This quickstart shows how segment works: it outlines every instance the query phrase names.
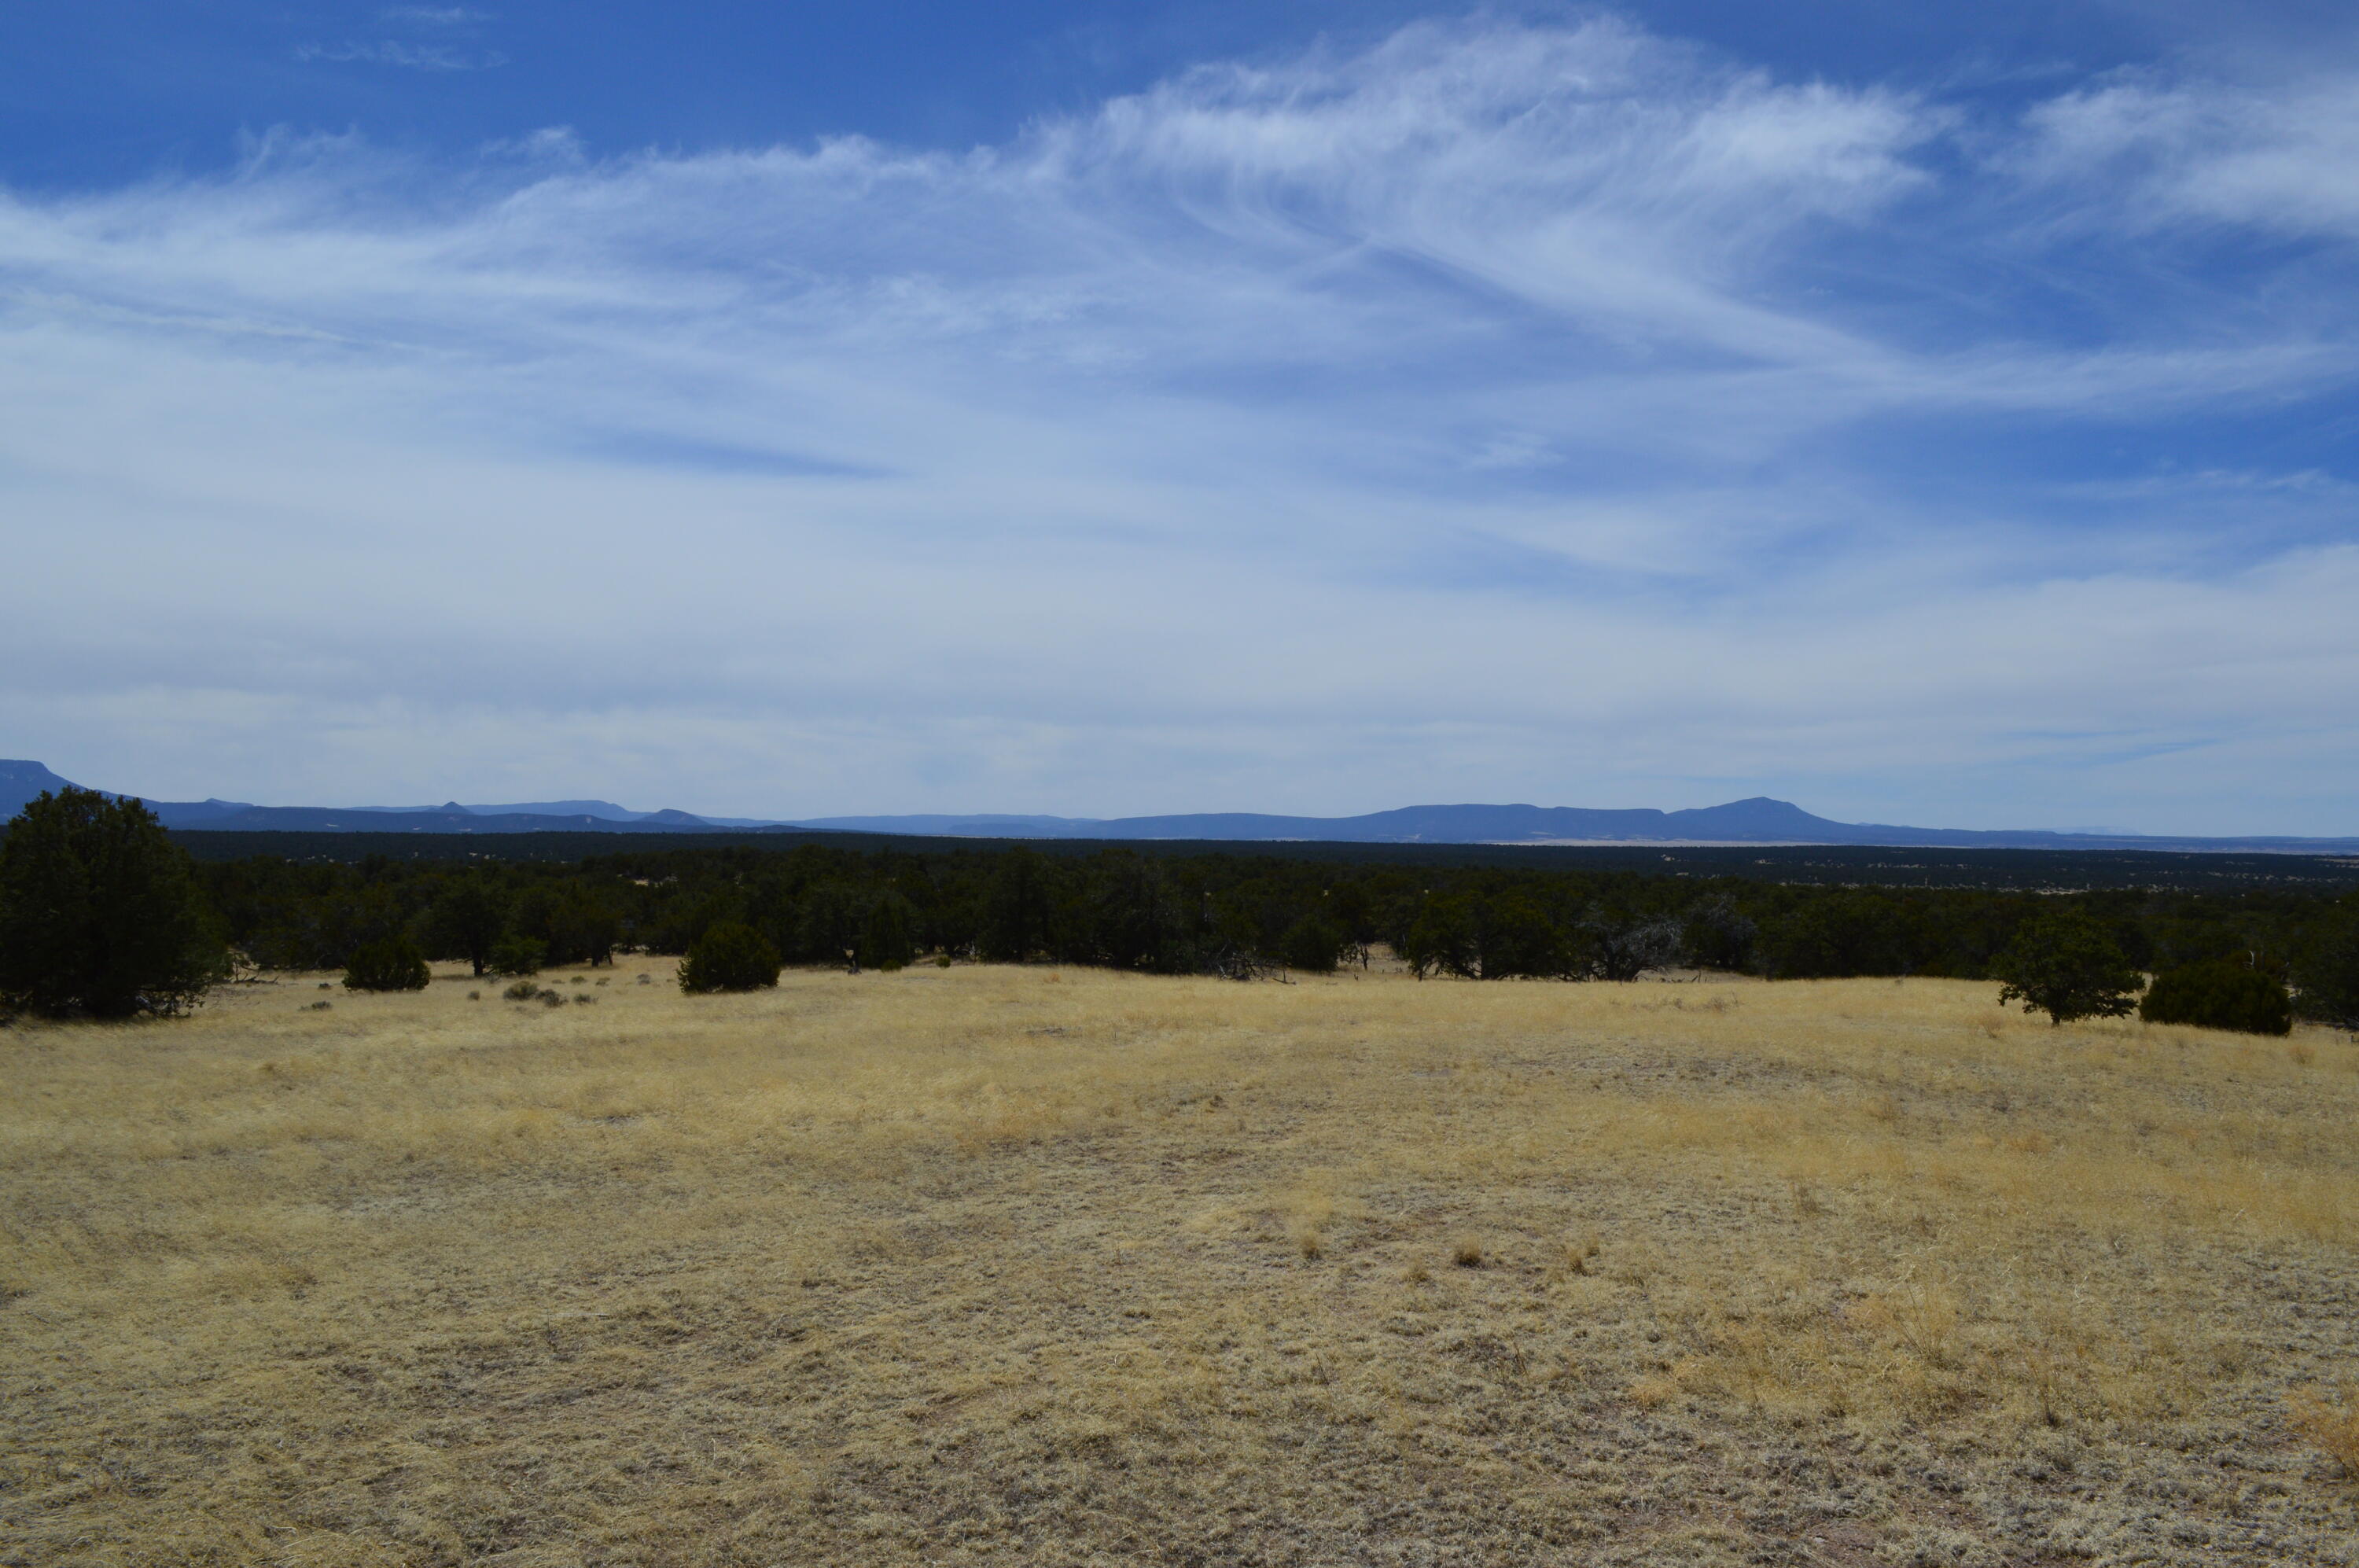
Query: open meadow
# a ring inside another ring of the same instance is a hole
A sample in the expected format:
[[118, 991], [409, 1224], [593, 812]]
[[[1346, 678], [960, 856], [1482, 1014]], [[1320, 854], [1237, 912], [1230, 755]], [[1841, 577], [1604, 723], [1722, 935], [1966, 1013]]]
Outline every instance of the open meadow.
[[2359, 1045], [2315, 1028], [2281, 1040], [2109, 1021], [2050, 1029], [1970, 982], [1467, 983], [1375, 973], [1249, 984], [1038, 966], [788, 973], [775, 992], [686, 998], [662, 959], [549, 975], [560, 1006], [444, 974], [423, 993], [359, 996], [302, 981], [230, 987], [187, 1022], [0, 1031], [0, 1561], [10, 1564], [2273, 1563], [2359, 1562]]

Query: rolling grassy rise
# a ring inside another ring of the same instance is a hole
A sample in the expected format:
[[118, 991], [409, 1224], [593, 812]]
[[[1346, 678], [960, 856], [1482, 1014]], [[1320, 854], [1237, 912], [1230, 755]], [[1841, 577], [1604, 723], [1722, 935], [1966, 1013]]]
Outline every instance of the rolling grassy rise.
[[625, 961], [545, 1007], [447, 976], [419, 994], [359, 996], [300, 983], [234, 988], [183, 1024], [15, 1029], [0, 1036], [0, 1563], [115, 1564], [2359, 1563], [2359, 1045], [2317, 1029], [2270, 1040], [2109, 1021], [2059, 1029], [1997, 1009], [1990, 983], [1480, 984], [1350, 975], [1280, 985], [1009, 966], [788, 975], [775, 993], [685, 999], [664, 961]]

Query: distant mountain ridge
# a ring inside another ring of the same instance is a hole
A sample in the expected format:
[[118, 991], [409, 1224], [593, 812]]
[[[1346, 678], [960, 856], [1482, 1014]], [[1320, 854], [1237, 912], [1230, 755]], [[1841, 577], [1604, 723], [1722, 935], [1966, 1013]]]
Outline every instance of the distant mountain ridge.
[[[1197, 813], [1107, 819], [1005, 814], [851, 816], [793, 821], [704, 817], [676, 810], [640, 812], [601, 800], [428, 807], [267, 807], [215, 799], [196, 802], [147, 801], [166, 826], [179, 830], [475, 833], [555, 832], [644, 833], [826, 832], [972, 838], [1413, 844], [1734, 844], [2359, 854], [2359, 838], [2191, 837], [2060, 832], [1952, 830], [1834, 822], [1770, 797], [1756, 797], [1715, 806], [1671, 811], [1480, 804], [1422, 805], [1339, 819], [1247, 813]], [[72, 786], [38, 762], [0, 760], [0, 817], [12, 816], [40, 792]]]
[[[950, 836], [1024, 836], [1107, 839], [1434, 843], [1675, 842], [1710, 839], [1741, 842], [1811, 842], [1848, 826], [1815, 817], [1785, 801], [1756, 798], [1719, 806], [1674, 811], [1475, 804], [1417, 806], [1345, 818], [1321, 818], [1245, 813], [1205, 813], [1100, 820], [1045, 817], [852, 817], [809, 819], [800, 825], [852, 831], [936, 833]], [[1822, 842], [1860, 842], [1826, 837]]]
[[[641, 813], [602, 800], [564, 801], [470, 807], [452, 801], [439, 807], [267, 807], [214, 798], [194, 802], [144, 800], [166, 826], [176, 830], [502, 833], [560, 831], [677, 833], [774, 826], [767, 822], [703, 818], [672, 809]], [[0, 760], [0, 817], [12, 816], [42, 792], [77, 787], [37, 761]]]
[[635, 811], [609, 801], [589, 800], [503, 804], [461, 804], [452, 800], [439, 806], [364, 807], [352, 810], [391, 814], [414, 814], [459, 811], [476, 815], [582, 815], [620, 822], [637, 821], [651, 813]]
[[1110, 840], [1176, 839], [1246, 842], [1338, 842], [1424, 844], [1723, 844], [1885, 845], [1901, 847], [2121, 849], [2359, 854], [2359, 838], [2220, 837], [2070, 833], [2038, 830], [1952, 830], [1834, 822], [1773, 798], [1756, 797], [1716, 806], [1675, 811], [1473, 804], [1416, 806], [1346, 818], [1316, 818], [1244, 813], [1208, 813], [1103, 820], [997, 816], [881, 816], [809, 819], [799, 825], [843, 831], [961, 837], [1025, 837]]

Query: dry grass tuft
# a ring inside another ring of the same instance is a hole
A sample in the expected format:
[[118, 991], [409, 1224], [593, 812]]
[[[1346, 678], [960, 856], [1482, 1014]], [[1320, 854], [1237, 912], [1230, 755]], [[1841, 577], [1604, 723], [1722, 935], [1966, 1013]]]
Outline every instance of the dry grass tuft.
[[2296, 1431], [2339, 1466], [2344, 1478], [2359, 1481], [2359, 1386], [2345, 1387], [2339, 1399], [2331, 1400], [2315, 1390], [2304, 1390], [2288, 1400]]
[[2341, 1387], [2359, 1352], [2359, 1046], [2317, 1030], [2280, 1045], [2119, 1020], [2050, 1029], [1993, 1008], [1989, 987], [1928, 981], [1562, 986], [1303, 976], [1288, 986], [959, 964], [882, 974], [789, 973], [774, 993], [683, 998], [656, 963], [633, 984], [533, 983], [511, 1006], [473, 1004], [464, 977], [311, 1011], [312, 985], [239, 987], [185, 1024], [12, 1029], [0, 1138], [0, 1563], [2353, 1563], [2358, 1475], [2359, 1394]]

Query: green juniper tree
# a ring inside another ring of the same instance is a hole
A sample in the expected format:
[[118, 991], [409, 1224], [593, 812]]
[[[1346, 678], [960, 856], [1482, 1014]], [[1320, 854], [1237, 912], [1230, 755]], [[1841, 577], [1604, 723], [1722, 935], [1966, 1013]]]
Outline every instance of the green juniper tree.
[[2087, 1017], [2120, 1017], [2131, 1012], [2142, 979], [2110, 935], [2084, 911], [2067, 906], [2043, 910], [2024, 922], [2008, 947], [1993, 962], [1993, 973], [2003, 983], [2000, 1003], [2021, 1001], [2026, 1012], [2048, 1011], [2053, 1025]]
[[1279, 942], [1280, 955], [1287, 967], [1314, 973], [1332, 973], [1336, 969], [1348, 939], [1344, 929], [1316, 909], [1288, 926]]
[[493, 974], [505, 976], [529, 976], [538, 974], [546, 960], [545, 944], [536, 939], [516, 934], [503, 938], [493, 946], [488, 960], [488, 967]]
[[1471, 900], [1463, 895], [1423, 898], [1397, 951], [1419, 980], [1436, 973], [1472, 979], [1480, 975], [1480, 950]]
[[910, 902], [897, 891], [888, 888], [878, 895], [871, 904], [863, 921], [855, 949], [855, 964], [887, 971], [896, 971], [906, 967], [916, 956]]
[[2274, 975], [2235, 961], [2216, 959], [2182, 966], [2158, 975], [2140, 1003], [2139, 1017], [2148, 1022], [2188, 1025], [2256, 1034], [2283, 1035], [2289, 1032], [2292, 1020], [2291, 1000], [2285, 984]]
[[0, 852], [0, 1003], [47, 1015], [114, 1018], [180, 1013], [227, 974], [228, 956], [191, 873], [190, 859], [141, 802], [70, 788], [38, 797], [12, 822]]
[[679, 985], [689, 994], [747, 990], [776, 986], [782, 964], [777, 951], [767, 940], [750, 927], [737, 922], [716, 923], [690, 946], [678, 972]]
[[2295, 1003], [2298, 1012], [2304, 1018], [2359, 1034], [2359, 899], [2345, 898], [2345, 912], [2310, 937], [2295, 968], [2295, 977], [2299, 988]]
[[430, 983], [430, 970], [417, 946], [406, 937], [397, 937], [364, 944], [355, 950], [348, 964], [342, 983], [346, 989], [375, 991], [422, 990]]
[[429, 915], [429, 932], [440, 955], [466, 959], [477, 978], [484, 976], [492, 963], [493, 954], [506, 929], [508, 915], [507, 902], [491, 878], [479, 869], [458, 877], [434, 903]]

